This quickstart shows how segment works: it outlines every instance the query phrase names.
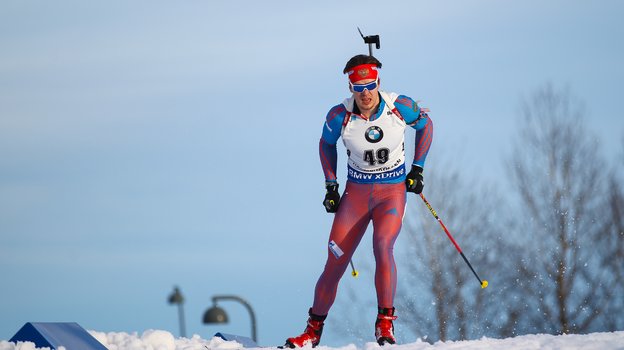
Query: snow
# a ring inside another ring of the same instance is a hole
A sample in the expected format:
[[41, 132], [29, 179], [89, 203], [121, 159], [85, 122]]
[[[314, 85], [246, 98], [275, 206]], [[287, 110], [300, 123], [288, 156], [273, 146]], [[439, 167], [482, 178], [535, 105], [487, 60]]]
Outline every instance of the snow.
[[[478, 340], [438, 342], [434, 344], [424, 342], [387, 346], [383, 347], [384, 350], [523, 350], [541, 349], [546, 350], [552, 349], [579, 350], [624, 350], [624, 331], [612, 332], [594, 333], [583, 335], [527, 335], [503, 339], [482, 338]], [[93, 336], [110, 350], [236, 350], [243, 349], [241, 345], [235, 342], [214, 338], [207, 340], [195, 335], [190, 338], [176, 338], [169, 332], [161, 330], [147, 330], [140, 336], [136, 333], [112, 332], [108, 333], [88, 331]], [[0, 341], [0, 350], [51, 350], [47, 348], [36, 348], [32, 342], [20, 342], [16, 344], [8, 341]], [[341, 347], [332, 347], [318, 346], [317, 350], [381, 350], [380, 346], [372, 341], [359, 348], [352, 344]]]

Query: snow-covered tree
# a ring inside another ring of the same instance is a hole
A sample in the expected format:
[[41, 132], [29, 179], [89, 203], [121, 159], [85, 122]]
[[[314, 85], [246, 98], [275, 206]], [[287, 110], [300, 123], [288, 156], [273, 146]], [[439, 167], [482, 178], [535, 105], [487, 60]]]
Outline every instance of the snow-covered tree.
[[528, 260], [520, 267], [523, 293], [528, 302], [521, 316], [524, 323], [537, 331], [556, 333], [574, 333], [611, 329], [605, 321], [611, 313], [622, 315], [624, 310], [612, 302], [612, 298], [623, 295], [622, 285], [621, 258], [617, 259], [624, 241], [613, 229], [613, 216], [609, 214], [611, 207], [609, 196], [613, 194], [615, 185], [609, 185], [607, 167], [599, 152], [598, 141], [592, 133], [591, 120], [577, 99], [573, 98], [567, 89], [555, 90], [550, 84], [536, 91], [523, 105], [522, 116], [518, 120], [519, 136], [510, 160], [512, 180], [519, 195], [519, 206], [514, 217], [525, 238], [523, 253]]

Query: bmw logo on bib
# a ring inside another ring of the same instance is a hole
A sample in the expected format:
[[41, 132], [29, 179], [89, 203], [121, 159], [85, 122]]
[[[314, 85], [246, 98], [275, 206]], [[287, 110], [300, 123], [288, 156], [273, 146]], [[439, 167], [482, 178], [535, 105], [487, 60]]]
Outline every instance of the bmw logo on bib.
[[383, 132], [381, 128], [377, 126], [371, 126], [366, 130], [365, 135], [366, 140], [371, 143], [376, 143], [382, 140], [383, 136]]

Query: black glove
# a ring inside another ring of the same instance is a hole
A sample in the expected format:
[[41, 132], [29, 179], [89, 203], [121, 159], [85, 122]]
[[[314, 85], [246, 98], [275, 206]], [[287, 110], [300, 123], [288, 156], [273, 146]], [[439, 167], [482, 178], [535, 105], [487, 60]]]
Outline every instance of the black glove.
[[328, 213], [333, 213], [337, 212], [340, 201], [340, 195], [338, 191], [339, 186], [338, 183], [326, 183], [326, 190], [327, 190], [323, 204], [325, 208]]
[[423, 168], [417, 165], [412, 165], [411, 171], [407, 174], [406, 179], [406, 187], [408, 192], [413, 192], [419, 195], [422, 191], [424, 186], [423, 172]]

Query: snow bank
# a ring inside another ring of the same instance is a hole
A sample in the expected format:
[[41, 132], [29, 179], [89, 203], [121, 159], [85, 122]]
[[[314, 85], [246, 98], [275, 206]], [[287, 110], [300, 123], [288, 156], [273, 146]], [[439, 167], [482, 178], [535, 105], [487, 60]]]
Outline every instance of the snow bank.
[[[440, 342], [433, 344], [421, 342], [383, 347], [384, 350], [528, 350], [540, 349], [593, 350], [624, 350], [624, 331], [608, 333], [595, 333], [584, 335], [565, 335], [561, 336], [545, 335], [527, 335], [504, 339], [483, 338], [478, 340], [452, 342], [454, 341]], [[170, 332], [159, 330], [147, 330], [140, 336], [136, 333], [131, 334], [120, 332], [105, 333], [93, 331], [89, 331], [93, 336], [110, 350], [237, 350], [243, 347], [234, 341], [225, 341], [219, 338], [213, 338], [209, 340], [202, 339], [197, 334], [190, 338], [175, 338]], [[0, 350], [51, 350], [47, 348], [37, 348], [30, 342], [11, 343], [6, 341], [0, 341]], [[315, 350], [359, 350], [356, 346], [352, 344], [337, 348], [320, 346]], [[372, 342], [364, 345], [361, 350], [381, 350], [380, 346]]]
[[[512, 338], [500, 339], [483, 338], [479, 340], [452, 342], [454, 341], [438, 342], [432, 345], [424, 342], [393, 346], [391, 350], [453, 350], [457, 349], [466, 350], [555, 350], [563, 349], [568, 350], [624, 350], [624, 331], [610, 333], [595, 333], [584, 335], [563, 335], [559, 336], [539, 334], [540, 335], [525, 335]], [[370, 343], [365, 346], [365, 350], [371, 350], [375, 349], [379, 350], [379, 346]]]
[[[175, 339], [173, 335], [167, 331], [157, 330], [147, 330], [140, 336], [136, 333], [130, 334], [121, 332], [101, 333], [102, 332], [89, 331], [94, 337], [110, 350], [208, 350], [233, 350], [242, 348], [240, 344], [232, 341], [225, 341], [219, 338], [214, 338], [210, 340], [201, 339], [199, 335], [195, 335], [191, 338], [181, 338]], [[4, 350], [0, 346], [0, 350]]]
[[[47, 347], [41, 348], [37, 348], [34, 343], [30, 342], [18, 342], [17, 344], [8, 342], [6, 341], [0, 341], [0, 350], [36, 350], [34, 349], [41, 350], [51, 350], [51, 349]], [[60, 347], [56, 350], [65, 350], [65, 348], [64, 347]]]

